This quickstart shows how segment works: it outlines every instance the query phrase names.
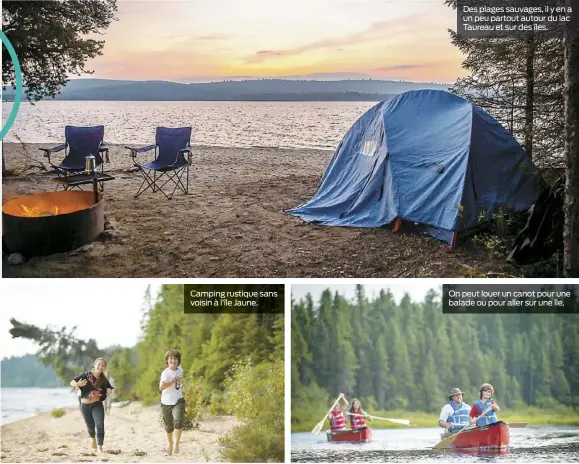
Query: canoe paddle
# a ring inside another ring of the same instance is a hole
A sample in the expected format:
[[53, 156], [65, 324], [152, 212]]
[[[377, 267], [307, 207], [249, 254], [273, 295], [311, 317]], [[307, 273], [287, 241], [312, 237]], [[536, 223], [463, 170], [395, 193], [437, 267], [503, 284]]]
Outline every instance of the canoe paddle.
[[[476, 427], [465, 426], [455, 434], [449, 436], [441, 440], [438, 444], [433, 447], [433, 449], [445, 449], [450, 448], [452, 444], [461, 433], [466, 430], [471, 430]], [[485, 415], [492, 410], [492, 407], [485, 410], [481, 415], [474, 419], [474, 423], [476, 424], [476, 421]]]
[[524, 428], [529, 424], [526, 422], [513, 422], [506, 424], [511, 428]]
[[332, 406], [329, 411], [324, 417], [314, 428], [311, 433], [314, 435], [318, 435], [320, 432], [324, 424], [326, 419], [331, 412], [334, 408], [339, 402], [340, 399], [343, 398], [347, 405], [349, 404], [343, 394], [342, 395], [341, 393]]
[[370, 415], [363, 415], [351, 413], [348, 412], [347, 414], [352, 416], [367, 417], [371, 418], [372, 419], [384, 420], [392, 422], [398, 424], [410, 426], [410, 420], [398, 419], [384, 418], [382, 417]]

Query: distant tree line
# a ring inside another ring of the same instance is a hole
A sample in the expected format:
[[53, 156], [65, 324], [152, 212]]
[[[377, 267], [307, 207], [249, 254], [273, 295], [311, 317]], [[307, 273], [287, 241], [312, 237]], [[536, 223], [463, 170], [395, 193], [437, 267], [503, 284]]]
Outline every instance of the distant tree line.
[[291, 337], [292, 341], [291, 373], [292, 415], [323, 402], [327, 404], [341, 392], [360, 399], [368, 409], [405, 409], [411, 411], [437, 412], [447, 400], [448, 391], [455, 386], [466, 392], [465, 401], [471, 403], [478, 398], [478, 387], [485, 382], [493, 383], [499, 405], [509, 408], [527, 406], [552, 407], [561, 404], [579, 409], [579, 317], [568, 314], [465, 314], [455, 315], [443, 314], [439, 294], [431, 289], [422, 301], [416, 301], [406, 294], [398, 304], [389, 290], [381, 291], [376, 298], [368, 299], [362, 286], [358, 285], [353, 302], [338, 294], [325, 290], [317, 302], [310, 295], [292, 303]]
[[25, 355], [23, 356], [6, 358], [1, 361], [1, 385], [3, 388], [8, 387], [40, 387], [47, 388], [60, 387], [64, 386], [64, 382], [58, 378], [54, 371], [50, 366], [46, 366], [42, 364], [36, 355]]

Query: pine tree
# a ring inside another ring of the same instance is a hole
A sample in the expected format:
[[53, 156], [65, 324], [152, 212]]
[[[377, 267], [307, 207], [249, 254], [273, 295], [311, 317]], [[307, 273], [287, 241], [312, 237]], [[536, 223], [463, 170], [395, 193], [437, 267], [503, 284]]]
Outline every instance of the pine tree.
[[565, 153], [566, 175], [565, 200], [564, 251], [564, 260], [565, 276], [570, 277], [579, 277], [579, 138], [579, 35], [576, 30], [578, 13], [576, 3], [571, 0], [565, 2], [570, 9], [574, 2], [575, 9], [573, 16], [573, 24], [568, 24], [565, 34], [565, 122]]
[[551, 390], [554, 398], [558, 401], [564, 404], [569, 404], [571, 390], [563, 369], [564, 365], [563, 350], [561, 340], [559, 333], [555, 332], [553, 336], [553, 344], [551, 352], [551, 366], [552, 370], [551, 377], [552, 388]]
[[432, 350], [429, 350], [427, 355], [422, 364], [423, 368], [420, 378], [420, 386], [419, 390], [422, 398], [422, 402], [419, 406], [421, 410], [428, 412], [434, 412], [440, 409], [440, 403], [444, 395], [438, 386], [438, 373], [435, 366]]

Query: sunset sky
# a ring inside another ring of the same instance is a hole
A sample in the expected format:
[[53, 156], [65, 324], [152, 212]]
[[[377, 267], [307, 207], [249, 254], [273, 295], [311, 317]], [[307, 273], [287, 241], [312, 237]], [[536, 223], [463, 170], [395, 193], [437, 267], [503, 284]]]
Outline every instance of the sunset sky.
[[95, 72], [94, 77], [120, 79], [193, 81], [219, 79], [238, 76], [273, 77], [327, 73], [350, 73], [375, 78], [439, 82], [452, 82], [464, 73], [460, 67], [462, 55], [450, 42], [448, 30], [456, 27], [456, 13], [441, 0], [221, 0], [140, 1], [118, 0], [118, 18], [105, 33], [104, 55], [87, 63]]

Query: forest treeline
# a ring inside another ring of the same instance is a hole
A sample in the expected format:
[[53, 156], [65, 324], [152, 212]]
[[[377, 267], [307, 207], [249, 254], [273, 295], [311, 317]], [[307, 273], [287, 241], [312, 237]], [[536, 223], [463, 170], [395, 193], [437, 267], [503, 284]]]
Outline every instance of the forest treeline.
[[135, 347], [115, 349], [108, 353], [98, 347], [94, 340], [77, 340], [73, 331], [44, 329], [13, 320], [12, 336], [33, 339], [41, 346], [37, 356], [46, 364], [51, 365], [59, 377], [68, 383], [76, 375], [91, 368], [94, 358], [105, 355], [108, 360], [108, 370], [116, 385], [117, 400], [140, 400], [147, 404], [157, 404], [160, 400], [159, 383], [160, 375], [165, 367], [164, 354], [169, 349], [179, 349], [184, 373], [184, 392], [186, 403], [186, 419], [189, 424], [201, 419], [205, 412], [214, 415], [233, 414], [242, 422], [231, 434], [220, 439], [224, 458], [234, 462], [281, 462], [284, 458], [284, 314], [184, 314], [184, 285], [163, 285], [158, 295], [153, 296], [148, 288], [144, 298], [140, 339]]
[[443, 314], [439, 294], [433, 290], [429, 291], [422, 301], [413, 300], [407, 293], [398, 304], [390, 291], [384, 289], [374, 298], [367, 298], [363, 286], [357, 285], [355, 298], [351, 300], [325, 289], [318, 302], [309, 295], [292, 303], [291, 335], [292, 343], [291, 381], [292, 403], [292, 423], [312, 420], [312, 410], [320, 410], [320, 403], [327, 407], [340, 392], [360, 399], [366, 410], [397, 410], [438, 412], [447, 399], [447, 392], [456, 386], [466, 392], [465, 401], [472, 403], [477, 397], [478, 387], [485, 381], [495, 386], [497, 402], [506, 409], [528, 406], [555, 408], [560, 404], [579, 409], [579, 319], [576, 315], [536, 314]]
[[63, 381], [57, 377], [54, 371], [50, 366], [46, 366], [41, 363], [37, 356], [33, 355], [26, 355], [22, 356], [6, 358], [1, 361], [1, 384], [2, 388], [9, 387], [41, 387], [46, 388], [61, 387], [65, 385]]
[[[402, 81], [357, 79], [351, 80], [299, 80], [277, 79], [253, 79], [238, 81], [227, 81], [189, 84], [163, 81], [134, 81], [95, 79], [73, 79], [60, 89], [56, 99], [71, 100], [90, 100], [185, 101], [230, 101], [234, 100], [263, 101], [378, 101], [390, 95], [410, 90], [427, 88], [443, 90], [448, 90], [450, 84], [408, 82]], [[4, 98], [14, 99], [14, 89], [8, 87], [3, 94]]]

